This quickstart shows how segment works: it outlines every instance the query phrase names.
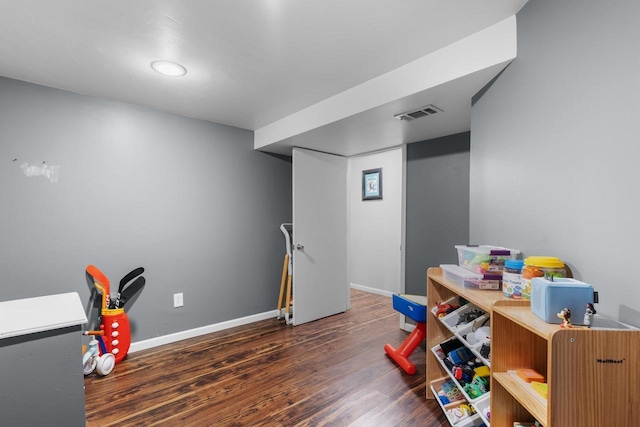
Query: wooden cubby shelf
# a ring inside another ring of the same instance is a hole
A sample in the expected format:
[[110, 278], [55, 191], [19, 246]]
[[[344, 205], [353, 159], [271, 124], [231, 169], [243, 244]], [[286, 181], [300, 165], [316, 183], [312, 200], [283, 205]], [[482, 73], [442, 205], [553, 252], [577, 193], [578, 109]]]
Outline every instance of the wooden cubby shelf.
[[[488, 291], [464, 288], [444, 278], [441, 268], [433, 267], [428, 270], [427, 291], [427, 303], [429, 311], [433, 314], [433, 308], [439, 303], [456, 299], [461, 297], [488, 314], [497, 297], [503, 294], [499, 291]], [[431, 314], [427, 321], [427, 380], [427, 385], [444, 376], [451, 376], [433, 351], [428, 350], [457, 335], [446, 324], [440, 321]], [[479, 415], [475, 415], [469, 422], [462, 425], [480, 425], [483, 421]], [[430, 399], [435, 398], [429, 386], [427, 386], [426, 396]], [[483, 401], [483, 398], [478, 398], [477, 401]], [[474, 399], [469, 399], [472, 404]]]
[[[573, 426], [588, 427], [640, 425], [640, 331], [609, 319], [602, 319], [604, 327], [585, 328], [580, 326], [565, 329], [556, 324], [549, 324], [532, 313], [529, 301], [513, 300], [503, 297], [502, 292], [468, 289], [446, 279], [440, 268], [432, 267], [427, 272], [427, 304], [430, 311], [439, 303], [460, 296], [491, 315], [491, 361], [490, 422], [492, 427], [512, 427], [515, 421], [530, 422], [536, 420], [546, 427], [560, 427]], [[526, 368], [533, 369], [544, 376], [548, 389], [547, 400], [534, 392], [530, 385], [518, 378], [515, 371]], [[427, 349], [431, 348], [452, 337], [453, 333], [432, 315], [427, 322]], [[427, 383], [449, 374], [432, 351], [427, 351], [426, 360]], [[435, 398], [427, 385], [427, 399]]]

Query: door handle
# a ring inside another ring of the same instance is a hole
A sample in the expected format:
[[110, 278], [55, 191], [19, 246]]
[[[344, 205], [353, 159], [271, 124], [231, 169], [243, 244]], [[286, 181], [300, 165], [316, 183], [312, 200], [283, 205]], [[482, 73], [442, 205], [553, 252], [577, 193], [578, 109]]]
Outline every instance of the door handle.
[[299, 243], [297, 244], [296, 245], [296, 249], [302, 251], [304, 250], [304, 245], [303, 245]]

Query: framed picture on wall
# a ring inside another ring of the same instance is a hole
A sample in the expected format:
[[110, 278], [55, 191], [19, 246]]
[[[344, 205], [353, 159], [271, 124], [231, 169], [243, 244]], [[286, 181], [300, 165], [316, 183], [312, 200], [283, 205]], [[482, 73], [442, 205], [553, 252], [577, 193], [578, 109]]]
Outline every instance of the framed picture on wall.
[[364, 170], [362, 177], [362, 200], [378, 200], [383, 198], [382, 185], [382, 168], [375, 168], [377, 169]]

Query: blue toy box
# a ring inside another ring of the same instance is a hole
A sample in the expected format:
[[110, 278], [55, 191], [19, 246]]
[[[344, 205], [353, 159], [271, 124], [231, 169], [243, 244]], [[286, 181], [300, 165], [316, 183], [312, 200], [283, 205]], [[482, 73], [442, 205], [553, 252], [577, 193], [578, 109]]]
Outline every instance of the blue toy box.
[[394, 294], [392, 298], [393, 308], [399, 312], [407, 316], [417, 322], [426, 322], [426, 309], [427, 301], [425, 296], [402, 294]]
[[533, 313], [548, 323], [560, 324], [563, 321], [556, 315], [565, 308], [569, 308], [571, 312], [571, 323], [575, 325], [583, 325], [585, 312], [587, 303], [594, 303], [594, 294], [593, 287], [586, 283], [570, 278], [554, 278], [554, 280], [550, 280], [542, 278], [533, 278], [531, 285], [531, 309]]

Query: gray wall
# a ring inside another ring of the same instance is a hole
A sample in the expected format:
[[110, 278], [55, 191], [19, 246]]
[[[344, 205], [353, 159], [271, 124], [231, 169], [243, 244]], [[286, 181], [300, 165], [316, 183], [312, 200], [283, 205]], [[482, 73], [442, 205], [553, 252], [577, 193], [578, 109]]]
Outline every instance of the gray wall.
[[526, 255], [555, 255], [568, 262], [577, 278], [592, 284], [600, 293], [598, 312], [640, 327], [640, 287], [637, 283], [638, 265], [636, 254], [640, 237], [638, 196], [640, 145], [637, 140], [640, 111], [640, 56], [638, 52], [640, 3], [633, 0], [619, 0], [613, 3], [575, 0], [530, 0], [518, 15], [518, 57], [472, 108], [470, 230], [471, 242], [496, 244], [523, 250]]
[[413, 294], [426, 295], [426, 271], [429, 267], [444, 264], [457, 264], [457, 253], [454, 247], [457, 244], [466, 244], [469, 239], [469, 132], [449, 136], [407, 145], [406, 212], [406, 236], [405, 285], [406, 293]]
[[[138, 266], [145, 266], [146, 287], [129, 311], [133, 342], [275, 309], [285, 247], [279, 224], [291, 221], [291, 160], [254, 151], [252, 132], [120, 103], [79, 95], [0, 77], [0, 277], [3, 301], [77, 290], [89, 310], [91, 288], [84, 277], [87, 264], [95, 264], [110, 278], [113, 288], [124, 274]], [[59, 165], [59, 181], [53, 182], [42, 176], [26, 177], [21, 164], [40, 165]], [[173, 293], [184, 292], [184, 308], [173, 309]], [[95, 322], [96, 311], [90, 311], [90, 324]]]

